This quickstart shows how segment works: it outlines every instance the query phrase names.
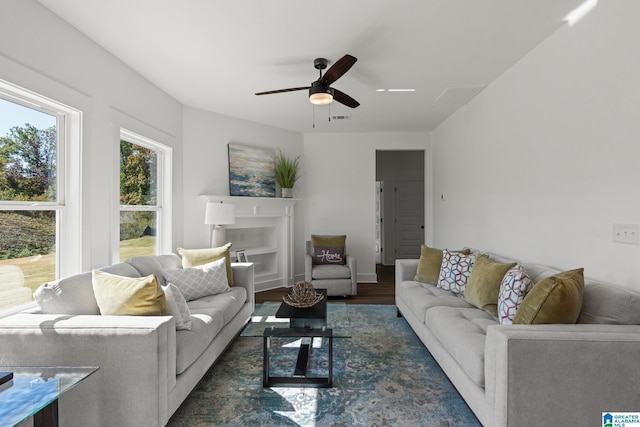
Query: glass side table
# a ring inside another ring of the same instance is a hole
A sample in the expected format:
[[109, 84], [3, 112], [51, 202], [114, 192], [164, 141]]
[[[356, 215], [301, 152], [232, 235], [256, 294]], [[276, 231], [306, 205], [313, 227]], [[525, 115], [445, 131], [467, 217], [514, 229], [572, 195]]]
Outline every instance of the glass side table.
[[5, 384], [0, 385], [0, 426], [13, 426], [33, 416], [33, 426], [58, 426], [58, 398], [73, 387], [97, 371], [98, 367], [0, 367], [0, 372], [13, 372], [13, 379]]

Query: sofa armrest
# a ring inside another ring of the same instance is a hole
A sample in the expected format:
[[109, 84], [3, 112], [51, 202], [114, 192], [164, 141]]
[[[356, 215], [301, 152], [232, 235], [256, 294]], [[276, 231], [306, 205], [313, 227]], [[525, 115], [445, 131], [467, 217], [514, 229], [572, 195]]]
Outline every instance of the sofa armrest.
[[413, 280], [416, 274], [419, 262], [419, 259], [396, 259], [395, 268], [395, 282], [399, 283], [403, 281]]
[[167, 395], [176, 383], [176, 339], [175, 322], [172, 316], [109, 316], [91, 315], [81, 316], [20, 313], [0, 320], [0, 359], [5, 366], [97, 366], [101, 368], [81, 384], [64, 395], [60, 400], [60, 425], [165, 425], [168, 419]]
[[357, 259], [353, 256], [347, 254], [346, 260], [346, 264], [349, 269], [351, 273], [351, 295], [357, 295]]
[[308, 254], [305, 254], [305, 281], [311, 283], [312, 279], [312, 275], [313, 261], [312, 256]]
[[254, 264], [250, 262], [245, 263], [232, 263], [231, 266], [233, 272], [234, 286], [240, 286], [245, 288], [247, 292], [247, 302], [252, 305], [252, 312], [254, 311], [255, 305], [255, 287], [254, 268]]
[[640, 370], [637, 365], [640, 355], [640, 325], [595, 325], [579, 324], [574, 325], [522, 325], [494, 326], [488, 327], [485, 345], [485, 387], [488, 404], [494, 408], [493, 426], [527, 426], [554, 425], [560, 420], [571, 420], [572, 425], [600, 425], [603, 411], [637, 411], [640, 392]]

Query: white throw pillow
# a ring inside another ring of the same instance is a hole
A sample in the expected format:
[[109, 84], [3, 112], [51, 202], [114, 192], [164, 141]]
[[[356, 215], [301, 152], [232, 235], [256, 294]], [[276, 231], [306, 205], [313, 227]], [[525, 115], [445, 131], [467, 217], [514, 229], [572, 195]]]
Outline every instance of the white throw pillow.
[[516, 311], [521, 304], [524, 298], [534, 285], [534, 283], [520, 264], [517, 264], [506, 273], [501, 283], [498, 298], [498, 317], [501, 324], [512, 324]]
[[451, 252], [445, 249], [443, 253], [442, 263], [438, 280], [437, 287], [459, 295], [463, 294], [475, 262], [475, 254], [466, 255], [458, 252]]
[[40, 307], [43, 314], [95, 315], [99, 315], [100, 313], [91, 283], [91, 273], [87, 272], [61, 280], [42, 284], [34, 293], [33, 297]]
[[170, 283], [168, 285], [162, 286], [162, 288], [165, 294], [170, 313], [174, 317], [176, 325], [176, 330], [192, 330], [192, 320], [189, 308], [184, 297], [178, 288], [174, 284]]
[[230, 290], [228, 283], [225, 263], [225, 259], [222, 258], [210, 263], [190, 268], [165, 270], [164, 275], [167, 281], [178, 287], [187, 301], [189, 301], [210, 295], [214, 295], [226, 292]]

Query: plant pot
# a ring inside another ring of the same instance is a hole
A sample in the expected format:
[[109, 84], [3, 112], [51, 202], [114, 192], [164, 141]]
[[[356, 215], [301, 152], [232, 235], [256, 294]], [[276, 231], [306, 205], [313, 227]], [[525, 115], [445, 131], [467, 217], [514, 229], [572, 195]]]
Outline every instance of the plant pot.
[[281, 191], [282, 198], [292, 198], [293, 196], [293, 189], [291, 188], [282, 188]]

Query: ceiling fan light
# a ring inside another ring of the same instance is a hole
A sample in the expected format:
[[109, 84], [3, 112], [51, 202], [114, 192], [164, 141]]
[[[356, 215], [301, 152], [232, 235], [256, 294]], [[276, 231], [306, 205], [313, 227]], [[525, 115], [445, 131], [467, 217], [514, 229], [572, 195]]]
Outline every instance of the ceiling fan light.
[[327, 85], [320, 82], [314, 82], [309, 90], [309, 99], [312, 104], [317, 105], [325, 105], [330, 104], [333, 100], [333, 90]]
[[314, 93], [310, 95], [309, 99], [312, 104], [319, 105], [325, 105], [330, 104], [333, 100], [333, 96], [329, 93], [325, 93], [322, 92], [318, 93]]

